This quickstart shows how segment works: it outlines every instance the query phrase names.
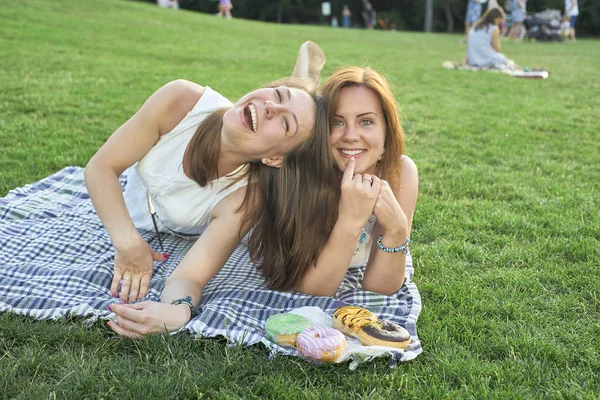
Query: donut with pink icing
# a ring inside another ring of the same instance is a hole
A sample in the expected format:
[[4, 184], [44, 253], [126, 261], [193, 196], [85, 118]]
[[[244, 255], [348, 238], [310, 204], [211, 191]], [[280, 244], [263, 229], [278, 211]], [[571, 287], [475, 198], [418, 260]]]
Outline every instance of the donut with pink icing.
[[325, 327], [313, 327], [304, 330], [297, 336], [297, 346], [302, 355], [310, 359], [325, 362], [334, 362], [344, 351], [346, 347], [346, 340], [344, 335], [337, 329]]

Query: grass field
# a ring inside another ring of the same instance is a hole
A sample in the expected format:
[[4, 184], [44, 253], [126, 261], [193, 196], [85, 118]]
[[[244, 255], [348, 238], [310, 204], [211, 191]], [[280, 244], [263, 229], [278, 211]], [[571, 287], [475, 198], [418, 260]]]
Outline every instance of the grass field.
[[342, 65], [370, 65], [386, 73], [394, 87], [406, 132], [407, 150], [420, 169], [420, 195], [415, 216], [412, 249], [423, 308], [417, 327], [425, 352], [414, 361], [390, 370], [383, 358], [349, 371], [347, 365], [316, 366], [295, 358], [269, 359], [264, 347], [228, 347], [223, 340], [190, 340], [189, 336], [153, 337], [142, 341], [114, 340], [103, 323], [88, 327], [77, 321], [42, 322], [0, 313], [0, 398], [274, 398], [359, 398], [590, 399], [600, 397], [600, 78], [600, 41], [588, 40], [561, 44], [503, 43], [503, 52], [523, 65], [548, 67], [552, 75], [545, 81], [517, 79], [498, 74], [443, 70], [442, 61], [463, 59], [465, 48], [454, 35], [331, 29], [311, 26], [287, 26], [239, 20], [226, 21], [210, 15], [161, 9], [146, 3], [112, 0], [23, 0], [2, 2], [0, 17], [0, 195], [51, 174], [68, 165], [84, 165], [102, 143], [156, 89], [172, 79], [183, 78], [208, 85], [233, 99], [272, 79], [289, 75], [299, 46], [305, 39], [317, 42], [329, 57], [323, 75]]

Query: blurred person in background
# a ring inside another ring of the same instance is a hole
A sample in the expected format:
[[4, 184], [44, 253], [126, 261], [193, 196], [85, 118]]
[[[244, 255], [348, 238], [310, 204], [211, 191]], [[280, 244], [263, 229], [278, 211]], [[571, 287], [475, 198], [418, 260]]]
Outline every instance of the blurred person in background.
[[522, 35], [521, 31], [523, 26], [523, 22], [525, 18], [526, 14], [526, 6], [527, 0], [512, 0], [512, 22], [513, 22], [510, 33], [510, 39], [513, 40], [521, 39]]
[[472, 66], [480, 67], [504, 69], [505, 68], [516, 68], [517, 66], [503, 54], [500, 51], [500, 25], [505, 17], [504, 11], [499, 7], [485, 11], [484, 16], [470, 29], [467, 51], [467, 63]]
[[179, 9], [179, 5], [178, 0], [158, 0], [157, 3], [159, 7], [164, 8], [168, 8]]
[[469, 0], [467, 6], [465, 21], [465, 34], [464, 41], [468, 41], [469, 32], [474, 23], [480, 18], [482, 10], [481, 0]]
[[231, 13], [232, 5], [231, 1], [229, 0], [219, 0], [219, 4], [218, 7], [219, 11], [217, 14], [218, 17], [222, 17], [224, 15], [228, 18], [226, 19], [231, 19], [232, 17]]
[[575, 26], [577, 18], [579, 13], [578, 4], [578, 0], [565, 0], [565, 15], [569, 17], [569, 21], [570, 27], [568, 38], [572, 41], [576, 41], [576, 35]]
[[[489, 0], [487, 10], [490, 10], [494, 8], [500, 8], [500, 6], [498, 2], [498, 0]], [[506, 20], [506, 16], [501, 23], [500, 26], [500, 32], [501, 36], [505, 36], [507, 31], [507, 28], [505, 20]]]
[[351, 26], [351, 12], [347, 5], [344, 5], [342, 11], [342, 23], [344, 28], [350, 28]]
[[373, 7], [371, 3], [369, 1], [365, 1], [364, 3], [364, 7], [363, 16], [365, 23], [365, 27], [370, 30], [374, 29], [374, 26], [376, 18], [376, 12]]

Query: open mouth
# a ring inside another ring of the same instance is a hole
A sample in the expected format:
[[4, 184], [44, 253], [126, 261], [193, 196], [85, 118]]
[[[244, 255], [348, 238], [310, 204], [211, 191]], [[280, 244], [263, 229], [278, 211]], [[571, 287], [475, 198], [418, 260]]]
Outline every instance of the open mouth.
[[347, 157], [353, 157], [351, 156], [358, 157], [367, 151], [363, 149], [352, 150], [346, 149], [338, 149], [339, 152], [343, 155]]
[[247, 124], [252, 130], [252, 131], [256, 133], [258, 125], [257, 124], [257, 116], [255, 107], [253, 104], [249, 104], [248, 106], [244, 108], [244, 118]]

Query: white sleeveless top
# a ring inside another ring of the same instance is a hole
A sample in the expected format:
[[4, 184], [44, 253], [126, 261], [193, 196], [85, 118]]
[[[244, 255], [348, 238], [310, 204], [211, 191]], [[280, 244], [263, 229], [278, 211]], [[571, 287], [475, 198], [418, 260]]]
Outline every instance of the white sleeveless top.
[[148, 192], [158, 217], [157, 224], [160, 231], [188, 238], [195, 238], [203, 232], [211, 221], [212, 210], [224, 197], [247, 184], [247, 180], [243, 179], [231, 186], [227, 187], [239, 174], [244, 172], [247, 166], [243, 165], [231, 173], [210, 182], [207, 186], [203, 187], [185, 175], [182, 164], [183, 156], [188, 144], [201, 121], [215, 110], [233, 105], [230, 101], [209, 87], [205, 87], [204, 92], [194, 107], [178, 125], [170, 132], [161, 136], [159, 140], [139, 162], [124, 172], [127, 176], [127, 183], [124, 195], [126, 205], [136, 228], [146, 230], [155, 230], [149, 211], [147, 197]]

